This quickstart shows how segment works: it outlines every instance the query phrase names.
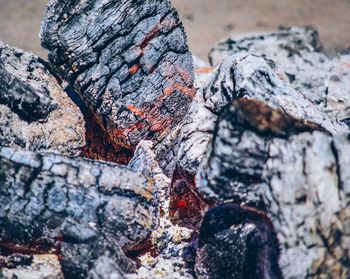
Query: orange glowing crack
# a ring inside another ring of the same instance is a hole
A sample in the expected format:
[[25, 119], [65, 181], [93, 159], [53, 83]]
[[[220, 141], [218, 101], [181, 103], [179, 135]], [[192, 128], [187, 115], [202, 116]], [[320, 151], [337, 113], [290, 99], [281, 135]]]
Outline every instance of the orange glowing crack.
[[208, 74], [213, 72], [214, 68], [215, 67], [201, 67], [203, 68], [199, 68], [196, 70], [196, 74]]
[[129, 74], [133, 74], [132, 75], [137, 73], [141, 66], [139, 65], [141, 64], [137, 64], [135, 65], [129, 69]]

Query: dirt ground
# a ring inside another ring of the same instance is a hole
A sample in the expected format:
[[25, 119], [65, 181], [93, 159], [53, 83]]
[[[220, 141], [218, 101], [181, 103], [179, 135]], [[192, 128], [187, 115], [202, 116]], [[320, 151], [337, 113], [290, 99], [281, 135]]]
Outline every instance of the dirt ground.
[[[321, 38], [326, 50], [332, 51], [350, 46], [350, 0], [173, 0], [173, 4], [178, 10], [183, 21], [188, 34], [190, 47], [193, 53], [205, 59], [211, 47], [217, 42], [233, 33], [238, 33], [267, 30], [275, 30], [278, 26], [301, 25], [310, 25], [315, 27], [319, 30]], [[40, 25], [41, 17], [48, 0], [0, 0], [0, 40], [12, 45], [29, 50], [45, 58], [46, 52], [41, 49], [38, 36]]]

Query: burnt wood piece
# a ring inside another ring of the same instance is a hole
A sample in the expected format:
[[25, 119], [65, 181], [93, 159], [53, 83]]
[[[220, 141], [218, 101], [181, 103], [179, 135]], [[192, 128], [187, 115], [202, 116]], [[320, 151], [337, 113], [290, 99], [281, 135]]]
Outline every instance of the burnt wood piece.
[[[346, 127], [341, 125], [321, 111], [303, 95], [292, 89], [273, 72], [265, 59], [247, 55], [239, 64], [230, 69], [216, 82], [209, 85], [210, 92], [223, 92], [220, 96], [229, 96], [238, 92], [238, 97], [218, 113], [212, 139], [209, 144], [196, 176], [196, 184], [200, 193], [205, 197], [215, 202], [246, 204], [262, 210], [267, 213], [276, 231], [281, 249], [279, 265], [285, 278], [308, 278], [309, 276], [347, 278], [350, 271], [348, 247], [349, 236], [348, 227], [349, 212], [347, 208], [349, 203], [348, 186], [349, 182], [348, 159], [347, 153], [350, 145]], [[210, 270], [222, 263], [214, 261], [208, 264]], [[221, 246], [228, 246], [230, 242], [226, 238]], [[219, 103], [213, 103], [212, 110]]]
[[279, 253], [279, 246], [276, 234], [271, 223], [267, 217], [262, 213], [253, 209], [245, 208], [232, 204], [234, 205], [220, 205], [209, 210], [202, 221], [198, 241], [196, 245], [195, 266], [196, 275], [200, 278], [233, 278], [256, 279], [260, 278], [273, 279], [283, 278], [281, 271], [278, 265]]
[[[65, 274], [77, 278], [84, 278], [95, 260], [99, 257], [105, 255], [113, 258], [124, 272], [131, 272], [135, 267], [134, 263], [126, 258], [122, 250], [126, 251], [131, 250], [148, 238], [154, 225], [154, 215], [152, 211], [152, 195], [153, 183], [151, 179], [129, 169], [117, 165], [45, 153], [35, 153], [27, 151], [16, 151], [10, 148], [0, 148], [0, 155], [0, 222], [0, 247], [26, 254], [38, 254], [50, 252], [59, 255]], [[11, 248], [10, 243], [15, 243], [19, 245]]]
[[278, 233], [282, 251], [280, 261], [285, 278], [308, 278], [312, 277], [323, 278], [350, 278], [350, 256], [349, 251], [350, 231], [349, 227], [350, 221], [350, 181], [349, 160], [350, 142], [348, 134], [337, 135], [332, 137], [321, 132], [316, 131], [312, 133], [305, 133], [294, 135], [287, 140], [275, 138], [271, 142], [268, 149], [268, 158], [263, 173], [263, 177], [266, 184], [263, 192], [267, 206], [269, 210], [269, 215]]
[[33, 54], [19, 49], [10, 47], [0, 42], [0, 146], [8, 146], [18, 148], [24, 148], [32, 150], [53, 150], [72, 155], [76, 155], [80, 154], [80, 149], [85, 145], [85, 133], [83, 116], [79, 110], [63, 91], [55, 77], [51, 74], [45, 62]]
[[323, 128], [316, 124], [303, 119], [299, 119], [288, 114], [282, 109], [273, 109], [263, 102], [258, 100], [241, 98], [233, 101], [231, 105], [223, 111], [221, 115], [218, 119], [213, 139], [203, 160], [202, 161], [197, 174], [197, 185], [201, 193], [208, 199], [226, 201], [232, 201], [239, 204], [244, 203], [260, 208], [264, 209], [264, 203], [261, 197], [262, 175], [268, 156], [268, 149], [269, 143], [272, 138], [287, 138], [294, 134], [317, 130], [325, 131]]
[[[4, 257], [7, 265], [4, 269], [3, 265], [0, 269], [0, 279], [25, 279], [29, 278], [44, 279], [52, 278], [59, 279], [64, 279], [64, 276], [61, 270], [61, 266], [56, 255], [49, 254], [41, 255], [33, 255], [14, 254], [10, 256]], [[1, 255], [0, 257], [0, 263], [1, 261]]]
[[196, 180], [199, 192], [209, 199], [246, 204], [262, 209], [266, 212], [276, 230], [281, 249], [279, 264], [285, 278], [307, 278], [311, 276], [324, 277], [347, 278], [350, 274], [350, 256], [348, 252], [349, 231], [348, 226], [350, 214], [349, 207], [350, 176], [348, 168], [349, 160], [350, 141], [347, 133], [331, 134], [313, 123], [292, 117], [282, 109], [273, 109], [261, 101], [244, 99], [239, 99], [234, 101], [230, 107], [223, 111], [218, 121], [216, 133], [208, 151], [199, 169]]
[[41, 32], [42, 45], [49, 50], [49, 59], [57, 73], [79, 93], [96, 116], [100, 125], [107, 131], [116, 148], [126, 148], [133, 151], [141, 139], [150, 139], [157, 143], [163, 140], [184, 117], [195, 94], [193, 84], [194, 76], [192, 57], [188, 50], [186, 36], [176, 11], [171, 6], [169, 0], [145, 0], [75, 1], [66, 1], [50, 0], [42, 25]]
[[265, 57], [274, 61], [286, 75], [292, 87], [303, 93], [322, 110], [328, 114], [338, 119], [349, 123], [350, 113], [350, 58], [349, 51], [340, 52], [334, 55], [328, 55], [322, 52], [322, 46], [317, 31], [311, 28], [304, 28], [292, 27], [290, 28], [284, 28], [275, 32], [267, 32], [248, 34], [241, 36], [232, 37], [220, 43], [212, 49], [209, 56], [212, 63], [215, 65], [233, 55], [238, 54], [252, 54]]
[[[199, 91], [184, 121], [184, 125], [181, 132], [180, 148], [178, 154], [178, 165], [185, 171], [195, 176], [199, 165], [211, 142], [213, 135], [217, 133], [215, 125], [222, 110], [229, 105], [233, 100], [241, 98], [248, 99], [254, 99], [265, 103], [272, 109], [281, 109], [291, 117], [298, 119], [302, 122], [314, 123], [314, 126], [332, 133], [336, 133], [340, 131], [347, 131], [346, 124], [340, 124], [324, 113], [301, 93], [291, 88], [285, 75], [278, 70], [272, 61], [252, 55], [237, 55], [229, 58], [223, 63], [218, 66], [202, 91]], [[254, 111], [250, 114], [253, 116]]]

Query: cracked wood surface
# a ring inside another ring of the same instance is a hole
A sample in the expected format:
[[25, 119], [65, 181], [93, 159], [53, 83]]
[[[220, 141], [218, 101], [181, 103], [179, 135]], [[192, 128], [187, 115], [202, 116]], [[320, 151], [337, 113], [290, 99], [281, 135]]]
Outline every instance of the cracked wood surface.
[[92, 2], [80, 1], [63, 1], [51, 0], [43, 21], [41, 32], [42, 45], [49, 50], [49, 59], [60, 76], [69, 82], [82, 97], [95, 114], [100, 124], [110, 135], [114, 145], [118, 147], [125, 147], [133, 150], [141, 139], [149, 139], [159, 142], [183, 119], [195, 94], [193, 83], [194, 78], [192, 57], [188, 50], [185, 33], [175, 10], [171, 8], [170, 1], [151, 0], [143, 1], [96, 1]]
[[[285, 75], [281, 78], [281, 74], [272, 61], [252, 55], [237, 55], [229, 58], [224, 62], [218, 66], [202, 90], [197, 95], [184, 122], [181, 132], [180, 148], [178, 154], [178, 164], [186, 171], [193, 174], [197, 172], [200, 163], [215, 132], [215, 125], [222, 109], [229, 105], [231, 101], [239, 98], [254, 99], [264, 102], [273, 109], [280, 109], [293, 118], [299, 119], [301, 122], [310, 123], [331, 133], [335, 133], [339, 131], [346, 131], [347, 128], [345, 124], [341, 124], [323, 112], [316, 106], [303, 94], [293, 89], [289, 84]], [[228, 152], [232, 152], [231, 148]]]
[[[239, 93], [240, 97], [232, 101], [218, 113], [212, 135], [197, 173], [196, 181], [199, 192], [216, 203], [233, 203], [247, 205], [263, 210], [271, 220], [276, 231], [281, 249], [279, 265], [285, 278], [306, 278], [313, 276], [339, 278], [346, 278], [350, 275], [349, 256], [347, 247], [349, 239], [348, 224], [349, 212], [347, 208], [349, 203], [348, 186], [348, 150], [350, 146], [347, 128], [330, 117], [300, 93], [292, 89], [266, 66], [264, 59], [251, 56], [246, 56], [240, 65], [231, 68], [227, 71], [223, 71], [223, 66], [219, 67], [217, 76], [221, 74], [225, 82], [208, 83], [209, 92], [216, 92], [221, 98]], [[214, 102], [212, 107], [219, 106], [221, 102]], [[209, 269], [211, 261], [204, 267]], [[255, 66], [257, 71], [251, 71]], [[242, 227], [247, 221], [242, 221]]]

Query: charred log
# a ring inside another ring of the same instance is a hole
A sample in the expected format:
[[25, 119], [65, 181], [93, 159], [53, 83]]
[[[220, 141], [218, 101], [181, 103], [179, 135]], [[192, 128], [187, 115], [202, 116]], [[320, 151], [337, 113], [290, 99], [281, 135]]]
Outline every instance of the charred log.
[[101, 256], [105, 255], [113, 258], [123, 271], [128, 272], [133, 271], [134, 265], [123, 253], [122, 248], [126, 251], [146, 239], [150, 235], [154, 222], [151, 208], [153, 181], [133, 171], [111, 164], [69, 158], [57, 155], [18, 151], [8, 148], [2, 148], [0, 152], [1, 167], [0, 172], [1, 181], [0, 194], [2, 207], [0, 209], [0, 235], [3, 243], [7, 241], [26, 244], [33, 248], [36, 244], [41, 243], [38, 250], [43, 250], [47, 253], [55, 253], [59, 255], [63, 269], [67, 275], [77, 278], [84, 277], [96, 259]]
[[97, 117], [98, 121], [109, 134], [114, 146], [118, 149], [121, 147], [133, 150], [142, 138], [161, 142], [184, 117], [195, 93], [193, 86], [193, 67], [192, 57], [189, 53], [182, 25], [175, 10], [171, 8], [170, 1], [149, 0], [145, 1], [96, 1], [89, 3], [85, 1], [58, 1], [54, 0], [49, 3], [43, 23], [41, 33], [42, 45], [49, 50], [49, 58], [55, 69], [63, 79], [68, 81], [87, 103]]
[[280, 72], [276, 71], [275, 64], [271, 61], [251, 55], [238, 55], [229, 58], [216, 69], [203, 91], [199, 92], [191, 107], [188, 115], [184, 122], [184, 126], [181, 132], [181, 137], [180, 148], [178, 156], [178, 162], [181, 168], [195, 175], [198, 169], [200, 163], [214, 134], [216, 134], [215, 125], [222, 110], [234, 100], [239, 98], [254, 99], [264, 102], [273, 109], [280, 109], [284, 111], [292, 117], [298, 119], [302, 122], [314, 123], [314, 125], [331, 133], [335, 133], [339, 131], [346, 131], [347, 127], [339, 123], [325, 114], [319, 109], [301, 93], [291, 88], [286, 80], [286, 75], [280, 76]]
[[303, 119], [298, 119], [288, 114], [283, 109], [273, 109], [261, 101], [245, 99], [236, 99], [227, 109], [223, 110], [222, 114], [218, 119], [215, 135], [205, 157], [202, 162], [197, 175], [197, 184], [201, 193], [209, 199], [228, 201], [232, 201], [239, 204], [242, 203], [249, 204], [258, 208], [264, 209], [264, 204], [261, 198], [261, 193], [260, 189], [263, 182], [262, 176], [265, 164], [268, 158], [268, 147], [271, 139], [276, 138], [287, 138], [295, 134], [316, 130], [325, 131], [323, 128], [316, 124]]
[[[348, 238], [346, 226], [348, 201], [347, 186], [348, 171], [345, 166], [349, 163], [345, 154], [350, 146], [348, 136], [343, 134], [344, 128], [329, 130], [340, 125], [332, 121], [307, 100], [303, 101], [303, 106], [295, 105], [291, 108], [291, 102], [281, 102], [289, 98], [285, 91], [280, 102], [276, 102], [274, 95], [264, 101], [257, 93], [257, 101], [247, 97], [233, 101], [230, 106], [223, 110], [218, 118], [213, 139], [199, 169], [196, 182], [200, 193], [213, 200], [246, 204], [263, 209], [271, 219], [281, 245], [281, 255], [279, 263], [285, 278], [306, 278], [310, 276], [334, 276], [340, 278], [349, 277], [349, 260], [345, 242]], [[246, 88], [255, 88], [248, 86], [246, 81]], [[221, 264], [212, 262], [214, 266]], [[235, 83], [236, 88], [241, 83]]]

